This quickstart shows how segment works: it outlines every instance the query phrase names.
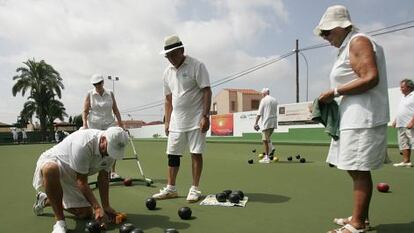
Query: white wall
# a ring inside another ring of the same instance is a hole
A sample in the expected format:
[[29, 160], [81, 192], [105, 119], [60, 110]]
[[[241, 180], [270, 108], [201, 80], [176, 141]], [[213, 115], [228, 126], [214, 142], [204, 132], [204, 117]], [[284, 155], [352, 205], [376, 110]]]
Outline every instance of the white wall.
[[[256, 111], [248, 111], [246, 112], [240, 112], [234, 113], [233, 117], [234, 121], [234, 136], [242, 136], [243, 133], [251, 133], [256, 132], [253, 128], [256, 116]], [[129, 129], [130, 133], [136, 138], [153, 138], [153, 134], [158, 134], [165, 138], [164, 125], [152, 125], [150, 126], [145, 126], [141, 128]], [[389, 98], [390, 112], [390, 123], [394, 120], [400, 99], [402, 96], [402, 94], [399, 87], [388, 89]], [[290, 128], [317, 128], [323, 126], [320, 124], [316, 124], [312, 125], [294, 125], [278, 126], [278, 129], [274, 132], [288, 132]], [[208, 131], [207, 136], [211, 136], [210, 131]]]

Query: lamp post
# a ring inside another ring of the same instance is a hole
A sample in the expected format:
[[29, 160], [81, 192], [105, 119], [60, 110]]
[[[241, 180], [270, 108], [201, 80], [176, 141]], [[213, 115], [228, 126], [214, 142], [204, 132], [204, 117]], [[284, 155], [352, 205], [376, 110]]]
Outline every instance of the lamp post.
[[305, 55], [300, 51], [299, 52], [299, 53], [304, 59], [306, 66], [306, 101], [308, 101], [308, 88], [309, 90], [308, 86], [309, 72], [309, 68], [307, 59]]
[[113, 92], [115, 96], [115, 92], [114, 85], [115, 81], [119, 81], [119, 77], [115, 77], [109, 76], [107, 77], [109, 81], [110, 79], [112, 82]]

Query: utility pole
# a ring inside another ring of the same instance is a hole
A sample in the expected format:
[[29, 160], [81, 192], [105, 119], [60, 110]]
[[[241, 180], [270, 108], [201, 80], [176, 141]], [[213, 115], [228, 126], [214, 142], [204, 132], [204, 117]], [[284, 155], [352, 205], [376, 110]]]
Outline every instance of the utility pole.
[[296, 103], [299, 103], [299, 42], [297, 38], [296, 40], [296, 47], [295, 51], [296, 57]]

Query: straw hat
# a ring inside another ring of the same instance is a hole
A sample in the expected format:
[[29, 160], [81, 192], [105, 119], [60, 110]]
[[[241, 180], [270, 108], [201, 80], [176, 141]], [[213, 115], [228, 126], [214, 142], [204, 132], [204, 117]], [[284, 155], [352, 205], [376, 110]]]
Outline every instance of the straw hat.
[[183, 43], [177, 35], [170, 35], [172, 36], [167, 36], [164, 40], [164, 50], [159, 53], [161, 54], [165, 54], [174, 50], [180, 48], [184, 47]]

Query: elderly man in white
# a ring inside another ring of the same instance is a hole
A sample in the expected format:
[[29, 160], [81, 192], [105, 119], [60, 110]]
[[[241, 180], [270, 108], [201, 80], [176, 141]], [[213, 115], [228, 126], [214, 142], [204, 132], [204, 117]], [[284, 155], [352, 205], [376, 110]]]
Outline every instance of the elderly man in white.
[[[38, 191], [33, 209], [36, 215], [42, 215], [45, 207], [52, 206], [56, 221], [52, 233], [65, 233], [67, 229], [63, 211], [64, 209], [81, 219], [94, 217], [98, 221], [105, 222], [115, 217], [116, 211], [109, 205], [109, 174], [111, 167], [115, 161], [123, 158], [125, 148], [128, 142], [128, 135], [121, 127], [111, 127], [104, 131], [93, 129], [80, 130], [73, 133], [67, 137], [61, 142], [43, 153], [38, 159], [33, 179], [33, 187]], [[98, 184], [101, 201], [100, 205], [88, 184], [88, 176], [92, 175], [98, 173]], [[45, 192], [39, 191], [42, 186]]]
[[[263, 163], [270, 163], [269, 155], [273, 155], [275, 149], [271, 142], [271, 136], [275, 128], [277, 128], [277, 111], [278, 103], [274, 97], [270, 96], [270, 92], [268, 88], [263, 88], [262, 93], [263, 98], [261, 100], [257, 114], [255, 123], [253, 128], [256, 130], [262, 129], [262, 139], [265, 151], [265, 156], [258, 162]], [[259, 119], [260, 121], [260, 127], [259, 124]]]
[[400, 102], [395, 120], [393, 122], [393, 127], [396, 127], [398, 130], [398, 136], [399, 148], [402, 153], [403, 158], [403, 162], [393, 164], [393, 166], [398, 167], [411, 167], [413, 166], [410, 159], [411, 155], [411, 150], [413, 149], [414, 143], [413, 139], [414, 133], [414, 91], [414, 82], [409, 79], [405, 79], [400, 82], [400, 89], [403, 95]]
[[209, 74], [204, 64], [194, 58], [184, 54], [184, 46], [178, 35], [172, 35], [165, 38], [164, 43], [164, 49], [161, 53], [167, 58], [170, 64], [165, 70], [163, 77], [165, 101], [165, 132], [168, 137], [167, 149], [166, 153], [168, 157], [168, 182], [166, 187], [161, 190], [152, 196], [157, 199], [164, 199], [177, 197], [176, 180], [180, 165], [180, 160], [186, 147], [188, 147], [191, 154], [192, 164], [192, 172], [193, 180], [186, 199], [189, 202], [197, 202], [201, 196], [201, 192], [198, 188], [203, 167], [203, 159], [202, 154], [204, 153], [206, 141], [206, 133], [210, 127], [209, 114], [212, 94], [210, 86]]

